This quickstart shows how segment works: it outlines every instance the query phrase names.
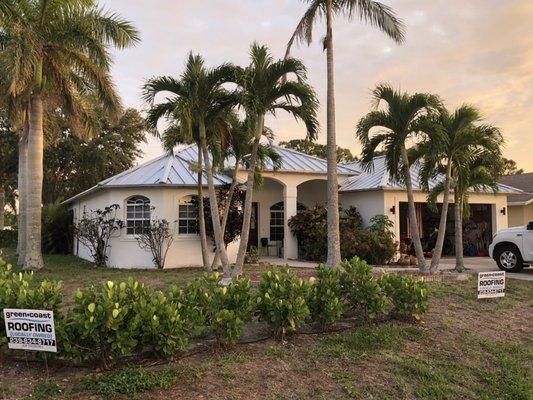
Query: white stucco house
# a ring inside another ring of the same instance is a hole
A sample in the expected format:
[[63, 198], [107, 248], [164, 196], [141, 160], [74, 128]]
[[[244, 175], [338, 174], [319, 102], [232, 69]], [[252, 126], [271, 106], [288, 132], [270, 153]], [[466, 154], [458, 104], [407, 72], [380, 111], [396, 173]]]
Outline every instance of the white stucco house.
[[[66, 201], [72, 209], [75, 222], [85, 212], [116, 204], [121, 205], [119, 218], [125, 221], [125, 227], [111, 239], [109, 254], [109, 266], [121, 268], [153, 268], [151, 255], [139, 247], [134, 233], [150, 220], [150, 208], [160, 218], [172, 222], [172, 228], [175, 238], [167, 256], [166, 267], [171, 268], [201, 265], [201, 255], [196, 218], [198, 213], [190, 201], [197, 192], [197, 174], [191, 166], [197, 163], [197, 146], [189, 146], [163, 155], [108, 179]], [[291, 259], [298, 259], [298, 242], [290, 231], [287, 222], [299, 210], [326, 203], [326, 161], [286, 148], [274, 146], [282, 160], [281, 168], [274, 171], [271, 165], [263, 172], [264, 184], [254, 192], [252, 226], [250, 230], [250, 245], [260, 248], [260, 254]], [[376, 157], [372, 172], [364, 172], [357, 162], [338, 166], [340, 203], [343, 208], [355, 205], [367, 225], [373, 216], [383, 213], [393, 221], [396, 239], [402, 240], [410, 235], [407, 217], [407, 197], [404, 188], [392, 182], [387, 174], [383, 157]], [[471, 224], [478, 229], [474, 235], [477, 248], [482, 250], [489, 245], [484, 240], [498, 230], [507, 227], [507, 195], [518, 192], [514, 188], [501, 184], [497, 192], [489, 191], [472, 193], [469, 198], [472, 210]], [[416, 190], [415, 198], [422, 237], [438, 225], [438, 216], [426, 207], [426, 194], [420, 190], [415, 167], [412, 172]], [[91, 259], [88, 250], [75, 240], [73, 253], [85, 259]], [[220, 174], [215, 177], [215, 184], [219, 186], [231, 182], [229, 175]], [[238, 244], [238, 240], [228, 247], [230, 262], [235, 260]], [[245, 182], [247, 171], [241, 170], [239, 177], [240, 182]], [[450, 234], [453, 235], [453, 212], [450, 213]], [[228, 162], [228, 172], [233, 166]]]

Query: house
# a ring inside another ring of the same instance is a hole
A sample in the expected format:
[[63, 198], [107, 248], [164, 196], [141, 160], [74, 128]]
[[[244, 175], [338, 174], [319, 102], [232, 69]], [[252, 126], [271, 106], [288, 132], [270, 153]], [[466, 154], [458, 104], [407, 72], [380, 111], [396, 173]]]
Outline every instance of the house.
[[522, 174], [510, 175], [502, 177], [500, 181], [502, 183], [522, 190], [525, 193], [510, 195], [508, 197], [508, 223], [510, 227], [519, 226], [525, 226], [529, 221], [533, 221], [533, 173], [524, 173]]
[[[197, 211], [190, 200], [197, 192], [197, 174], [192, 166], [197, 162], [197, 147], [192, 145], [161, 156], [108, 179], [66, 201], [72, 209], [75, 221], [86, 212], [114, 204], [120, 204], [119, 218], [125, 221], [125, 228], [111, 239], [109, 255], [109, 265], [122, 268], [151, 267], [153, 263], [150, 254], [137, 245], [135, 233], [155, 215], [171, 222], [175, 238], [167, 257], [167, 268], [201, 265], [200, 241], [198, 236]], [[289, 149], [273, 146], [281, 157], [281, 168], [274, 170], [272, 165], [267, 164], [263, 173], [264, 183], [254, 192], [252, 224], [249, 234], [249, 245], [260, 248], [261, 254], [290, 259], [298, 259], [298, 243], [288, 227], [288, 220], [299, 211], [320, 204], [325, 204], [327, 197], [327, 164], [324, 160]], [[356, 206], [367, 225], [374, 215], [386, 214], [394, 223], [394, 232], [397, 239], [407, 238], [410, 234], [406, 211], [407, 199], [405, 190], [391, 180], [386, 171], [383, 157], [376, 157], [372, 172], [364, 172], [358, 163], [338, 165], [340, 203], [343, 208]], [[518, 191], [505, 185], [501, 185], [498, 193], [491, 190], [470, 194], [470, 203], [473, 209], [471, 224], [477, 229], [475, 245], [481, 248], [489, 247], [481, 237], [492, 237], [492, 233], [507, 226], [507, 217], [502, 212], [507, 204], [507, 195]], [[416, 191], [415, 198], [423, 236], [439, 224], [435, 213], [427, 208], [425, 197], [418, 183], [416, 167], [412, 171]], [[75, 240], [74, 253], [82, 258], [91, 259], [88, 250]], [[215, 185], [220, 186], [230, 182], [229, 176], [221, 173], [215, 176]], [[235, 261], [238, 242], [228, 245], [228, 254], [230, 261]], [[239, 182], [245, 182], [247, 173], [242, 169], [238, 175]], [[229, 160], [226, 166], [227, 170], [231, 170], [232, 164]], [[208, 181], [205, 175], [202, 182]]]

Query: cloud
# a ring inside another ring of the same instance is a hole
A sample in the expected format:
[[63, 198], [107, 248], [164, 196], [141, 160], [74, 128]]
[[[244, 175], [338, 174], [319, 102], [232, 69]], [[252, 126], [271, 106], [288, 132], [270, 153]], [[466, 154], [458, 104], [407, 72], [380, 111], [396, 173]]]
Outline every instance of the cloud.
[[[339, 18], [335, 22], [336, 103], [338, 144], [358, 152], [360, 148], [354, 138], [354, 125], [369, 110], [370, 90], [379, 82], [386, 81], [403, 90], [431, 92], [443, 95], [450, 109], [468, 101], [480, 107], [488, 122], [501, 127], [507, 142], [505, 155], [514, 159], [525, 169], [533, 171], [533, 112], [533, 36], [529, 33], [533, 22], [533, 2], [514, 0], [432, 0], [400, 0], [393, 2], [386, 0], [406, 22], [407, 38], [405, 45], [398, 46], [382, 33], [355, 20], [350, 23]], [[178, 75], [189, 50], [201, 53], [213, 65], [226, 61], [242, 64], [247, 62], [249, 44], [253, 41], [267, 44], [276, 56], [282, 57], [286, 43], [305, 8], [304, 2], [293, 0], [198, 0], [191, 2], [160, 0], [105, 0], [103, 5], [132, 20], [141, 31], [143, 41], [137, 48], [116, 52], [116, 61], [113, 73], [125, 104], [141, 108], [140, 87], [145, 79], [154, 75], [169, 74]], [[315, 30], [315, 41], [310, 47], [304, 46], [294, 50], [294, 55], [303, 59], [309, 70], [309, 77], [318, 92], [321, 103], [320, 122], [325, 126], [326, 74], [325, 56], [319, 43], [324, 31], [323, 25], [318, 25]], [[279, 140], [305, 136], [305, 128], [286, 115], [268, 119], [267, 124], [274, 129]], [[153, 157], [160, 151], [157, 143], [153, 142], [146, 148], [146, 157]], [[323, 128], [318, 140], [325, 143], [325, 128]]]

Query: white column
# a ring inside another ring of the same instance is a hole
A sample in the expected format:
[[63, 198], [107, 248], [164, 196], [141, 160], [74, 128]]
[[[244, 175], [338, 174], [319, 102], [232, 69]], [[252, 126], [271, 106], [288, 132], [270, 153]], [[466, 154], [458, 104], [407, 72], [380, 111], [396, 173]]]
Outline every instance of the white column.
[[298, 258], [298, 252], [297, 239], [292, 233], [289, 227], [288, 222], [291, 217], [296, 215], [297, 211], [297, 189], [294, 185], [294, 187], [285, 186], [283, 194], [284, 198], [284, 252], [283, 252], [285, 260]]

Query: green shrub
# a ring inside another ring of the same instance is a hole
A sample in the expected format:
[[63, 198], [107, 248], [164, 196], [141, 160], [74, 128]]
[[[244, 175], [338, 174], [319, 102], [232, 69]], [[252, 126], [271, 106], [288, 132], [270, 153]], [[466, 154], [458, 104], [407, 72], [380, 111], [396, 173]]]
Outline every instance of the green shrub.
[[238, 341], [246, 323], [252, 319], [253, 308], [250, 279], [246, 278], [236, 278], [227, 286], [220, 286], [221, 273], [206, 274], [188, 284], [185, 290], [188, 306], [193, 314], [195, 308], [199, 314], [194, 317], [204, 327], [203, 334], [214, 334], [220, 344], [232, 344]]
[[[61, 331], [61, 314], [60, 310], [63, 297], [61, 291], [61, 282], [51, 281], [44, 280], [38, 283], [33, 283], [34, 277], [33, 272], [25, 273], [15, 273], [11, 266], [0, 258], [0, 302], [1, 308], [40, 309], [54, 311], [54, 317], [57, 331]], [[3, 312], [0, 312], [0, 344], [7, 343], [6, 338], [4, 318]]]
[[178, 350], [184, 349], [187, 344], [187, 338], [184, 332], [185, 323], [180, 315], [180, 305], [173, 302], [160, 291], [156, 291], [130, 278], [126, 283], [110, 281], [97, 287], [92, 286], [84, 290], [78, 289], [75, 294], [76, 305], [68, 314], [64, 347], [67, 354], [77, 362], [99, 361], [104, 365], [115, 362], [120, 358], [130, 356], [147, 345], [153, 346], [154, 351], [161, 356], [169, 356]]
[[389, 307], [389, 303], [387, 298], [382, 291], [378, 281], [374, 278], [372, 268], [364, 261], [354, 256], [350, 261], [346, 260], [341, 263], [343, 270], [341, 277], [341, 284], [343, 296], [346, 298], [349, 310], [371, 319], [382, 313], [386, 313]]
[[72, 252], [73, 244], [73, 227], [72, 214], [68, 207], [59, 203], [53, 203], [42, 206], [42, 251], [49, 254], [68, 254]]
[[1, 230], [0, 231], [0, 248], [9, 248], [14, 247], [17, 245], [18, 235], [18, 231], [14, 229], [3, 229]]
[[316, 271], [318, 279], [317, 281], [310, 280], [310, 288], [308, 302], [310, 313], [312, 320], [320, 323], [324, 326], [334, 324], [340, 321], [342, 317], [344, 309], [344, 304], [342, 299], [341, 280], [341, 271], [338, 269], [334, 269], [320, 263]]
[[248, 264], [257, 264], [259, 261], [259, 249], [255, 246], [251, 246], [245, 255], [245, 263]]
[[303, 323], [309, 315], [309, 309], [306, 301], [309, 291], [309, 284], [298, 278], [293, 271], [286, 267], [281, 268], [273, 267], [264, 273], [259, 284], [258, 295], [256, 300], [259, 319], [271, 325], [275, 329], [275, 334], [284, 339], [287, 332], [295, 331], [299, 325]]
[[390, 300], [392, 304], [391, 314], [396, 317], [404, 319], [412, 319], [419, 320], [423, 314], [428, 310], [428, 290], [425, 281], [419, 281], [410, 276], [391, 274], [387, 274], [380, 278], [379, 283], [383, 291]]

